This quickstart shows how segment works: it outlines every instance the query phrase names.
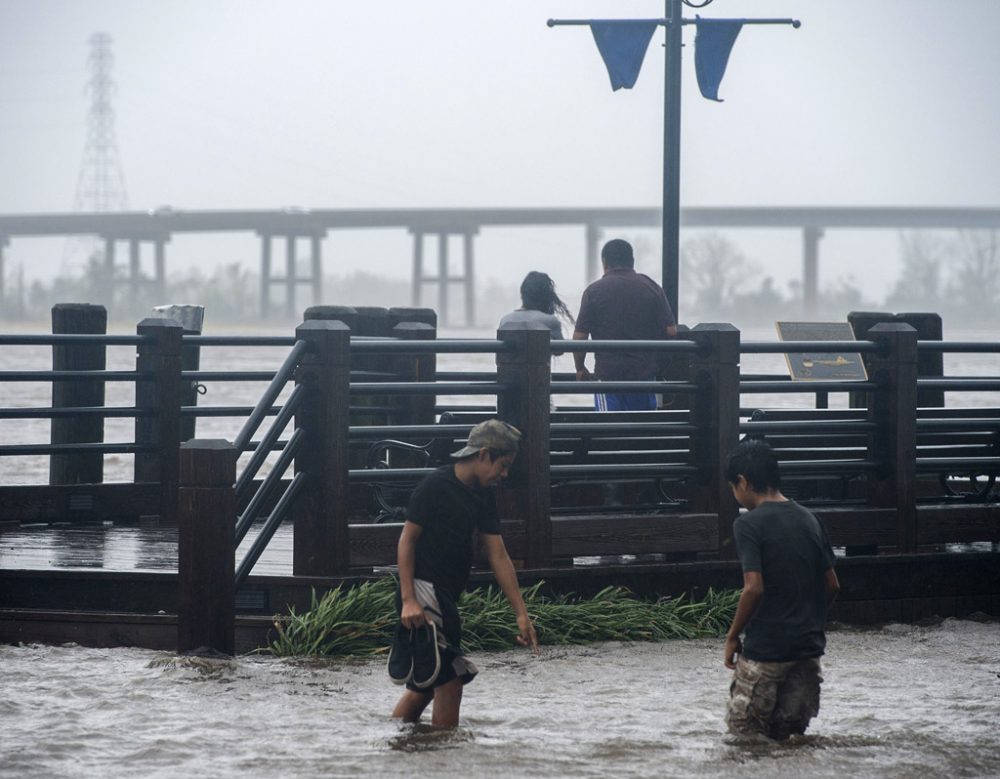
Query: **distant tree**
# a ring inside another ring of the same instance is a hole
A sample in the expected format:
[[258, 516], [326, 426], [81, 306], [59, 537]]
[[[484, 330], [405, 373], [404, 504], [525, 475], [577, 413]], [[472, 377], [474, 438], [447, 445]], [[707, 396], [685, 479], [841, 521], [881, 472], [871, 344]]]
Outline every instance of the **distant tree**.
[[835, 321], [846, 320], [848, 313], [853, 310], [869, 310], [877, 307], [877, 302], [865, 299], [863, 291], [858, 285], [853, 277], [838, 277], [834, 284], [823, 287], [819, 295], [817, 315], [823, 320], [830, 320]]
[[782, 318], [792, 315], [793, 303], [791, 299], [787, 298], [775, 286], [773, 276], [764, 276], [757, 290], [735, 293], [731, 308], [730, 321], [739, 326], [746, 324], [758, 325], [764, 323], [770, 323]]
[[886, 307], [891, 311], [908, 310], [939, 311], [942, 304], [942, 267], [947, 248], [940, 238], [926, 231], [907, 231], [900, 234], [902, 269], [899, 277], [886, 299]]
[[732, 241], [719, 233], [712, 233], [686, 241], [681, 248], [681, 280], [680, 289], [685, 310], [693, 310], [698, 318], [729, 316], [741, 284], [754, 273], [754, 269]]
[[961, 232], [955, 244], [955, 253], [947, 296], [955, 312], [972, 321], [998, 318], [997, 310], [1000, 305], [1000, 233], [995, 230], [970, 230]]

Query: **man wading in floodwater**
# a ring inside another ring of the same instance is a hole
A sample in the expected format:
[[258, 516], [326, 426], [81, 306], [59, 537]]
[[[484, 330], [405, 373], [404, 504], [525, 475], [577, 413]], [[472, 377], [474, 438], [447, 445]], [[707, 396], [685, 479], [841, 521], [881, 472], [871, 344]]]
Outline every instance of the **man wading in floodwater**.
[[406, 722], [416, 722], [433, 699], [432, 725], [443, 727], [457, 727], [463, 688], [479, 671], [461, 650], [461, 624], [457, 602], [467, 583], [473, 559], [472, 536], [477, 529], [497, 581], [516, 615], [518, 628], [517, 642], [538, 652], [537, 637], [520, 592], [516, 574], [502, 538], [493, 488], [505, 478], [518, 450], [521, 432], [496, 418], [474, 426], [465, 447], [451, 455], [457, 461], [426, 476], [413, 493], [398, 544], [399, 586], [396, 597], [400, 618], [390, 652], [387, 670], [393, 682], [408, 686], [391, 715]]
[[[840, 589], [834, 568], [834, 555], [823, 526], [813, 514], [781, 494], [778, 461], [771, 447], [762, 441], [749, 440], [741, 443], [730, 456], [725, 474], [736, 499], [749, 512], [738, 517], [732, 528], [744, 575], [744, 585], [725, 645], [725, 667], [735, 670], [727, 713], [729, 731], [738, 734], [761, 734], [778, 740], [804, 733], [810, 720], [818, 713], [821, 681], [820, 655], [824, 654], [826, 613]], [[746, 627], [746, 636], [742, 643], [739, 636]]]

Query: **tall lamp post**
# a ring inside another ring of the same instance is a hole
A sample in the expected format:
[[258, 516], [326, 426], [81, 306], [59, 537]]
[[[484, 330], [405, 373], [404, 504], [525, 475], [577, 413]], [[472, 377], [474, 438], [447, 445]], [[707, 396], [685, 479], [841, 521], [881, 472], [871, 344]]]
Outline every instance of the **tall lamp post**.
[[[699, 33], [695, 43], [698, 81], [703, 96], [715, 101], [733, 43], [743, 25], [790, 25], [798, 29], [800, 22], [794, 19], [684, 19], [683, 5], [702, 9], [714, 0], [697, 3], [692, 0], [665, 0], [665, 18], [650, 19], [548, 20], [548, 27], [571, 25], [590, 26], [609, 71], [614, 89], [632, 87], [638, 75], [652, 29], [662, 26], [665, 30], [662, 235], [662, 284], [672, 310], [679, 318], [679, 259], [681, 128], [681, 105], [682, 27], [689, 24], [697, 24]], [[611, 39], [601, 38], [610, 33]]]

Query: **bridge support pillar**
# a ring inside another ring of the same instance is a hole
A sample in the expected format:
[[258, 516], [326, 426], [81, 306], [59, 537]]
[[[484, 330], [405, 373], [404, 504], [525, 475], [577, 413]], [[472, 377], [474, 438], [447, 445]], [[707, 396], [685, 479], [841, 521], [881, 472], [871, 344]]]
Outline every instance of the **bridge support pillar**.
[[[457, 282], [463, 284], [464, 322], [466, 326], [474, 326], [476, 321], [475, 288], [474, 239], [478, 232], [478, 227], [470, 226], [435, 229], [438, 241], [437, 275], [427, 276], [424, 272], [424, 244], [425, 230], [411, 227], [410, 231], [414, 238], [411, 299], [413, 307], [421, 307], [423, 297], [423, 284], [437, 284], [437, 295], [436, 306], [442, 326], [453, 323], [450, 313], [450, 284]], [[454, 276], [450, 271], [449, 240], [452, 235], [462, 235], [462, 272]]]
[[586, 246], [585, 253], [585, 284], [588, 285], [599, 278], [600, 273], [599, 243], [601, 236], [601, 231], [599, 227], [592, 223], [587, 223], [585, 237]]
[[803, 229], [803, 282], [802, 286], [803, 302], [803, 313], [808, 318], [813, 318], [817, 315], [818, 303], [819, 242], [824, 233], [821, 227], [809, 225]]

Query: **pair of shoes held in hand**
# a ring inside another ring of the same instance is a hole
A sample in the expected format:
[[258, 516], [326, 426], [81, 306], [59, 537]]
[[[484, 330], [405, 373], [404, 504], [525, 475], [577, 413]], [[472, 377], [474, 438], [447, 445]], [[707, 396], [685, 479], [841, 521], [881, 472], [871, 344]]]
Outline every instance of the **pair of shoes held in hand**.
[[410, 683], [421, 689], [429, 687], [434, 683], [440, 671], [441, 665], [440, 655], [437, 639], [437, 625], [429, 620], [423, 625], [416, 628], [407, 628], [401, 622], [397, 624], [395, 636], [391, 647], [387, 665], [390, 678], [394, 683], [401, 685]]

